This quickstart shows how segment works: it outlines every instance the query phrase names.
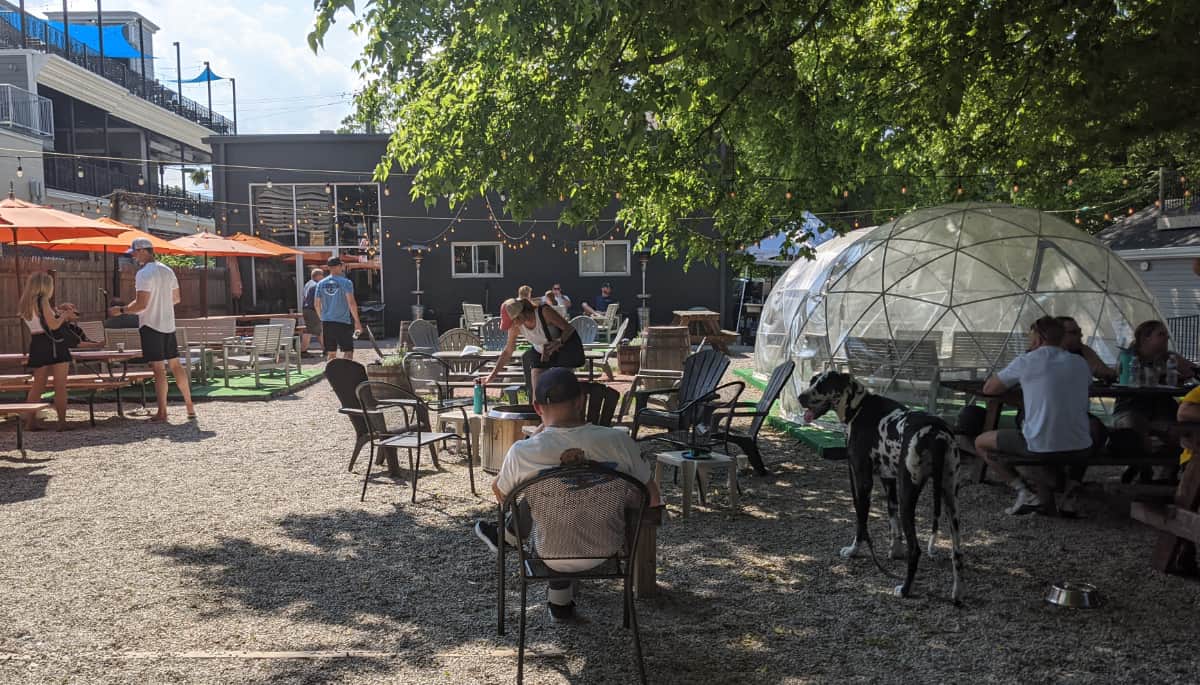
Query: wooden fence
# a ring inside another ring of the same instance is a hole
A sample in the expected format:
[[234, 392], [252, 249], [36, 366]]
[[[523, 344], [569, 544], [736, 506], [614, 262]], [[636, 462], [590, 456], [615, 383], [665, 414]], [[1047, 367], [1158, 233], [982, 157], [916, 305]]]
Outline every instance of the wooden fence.
[[[112, 290], [112, 255], [107, 256], [107, 270], [101, 254], [77, 257], [20, 256], [21, 283], [18, 287], [14, 257], [10, 254], [0, 258], [0, 352], [24, 352], [27, 348], [28, 330], [16, 314], [20, 290], [29, 274], [35, 271], [53, 270], [55, 274], [55, 303], [75, 303], [83, 321], [104, 319], [106, 304], [101, 289], [109, 291], [110, 296], [124, 303], [134, 300], [134, 265], [126, 263], [121, 268], [119, 278], [119, 293]], [[182, 319], [204, 316], [200, 295], [204, 269], [197, 268], [175, 268], [183, 301], [176, 307], [176, 315]], [[229, 312], [227, 270], [222, 267], [210, 269], [208, 276], [209, 314], [225, 314]]]

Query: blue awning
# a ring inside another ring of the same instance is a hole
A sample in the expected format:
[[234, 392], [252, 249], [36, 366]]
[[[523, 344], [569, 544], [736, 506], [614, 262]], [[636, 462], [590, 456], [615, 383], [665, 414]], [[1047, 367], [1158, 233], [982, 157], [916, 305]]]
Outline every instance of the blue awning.
[[[123, 25], [104, 26], [104, 54], [105, 58], [126, 59], [139, 59], [143, 54], [128, 42], [123, 32]], [[65, 42], [62, 23], [37, 18], [26, 14], [26, 30], [29, 35], [59, 48], [64, 48]], [[69, 36], [71, 40], [82, 44], [91, 51], [99, 54], [99, 46], [100, 32], [95, 24], [73, 24], [69, 27]], [[0, 13], [4, 21], [19, 31], [21, 27], [20, 12], [5, 11]]]
[[223, 80], [223, 77], [217, 75], [207, 66], [200, 74], [195, 77], [190, 79], [182, 80], [182, 83], [201, 83], [209, 81]]

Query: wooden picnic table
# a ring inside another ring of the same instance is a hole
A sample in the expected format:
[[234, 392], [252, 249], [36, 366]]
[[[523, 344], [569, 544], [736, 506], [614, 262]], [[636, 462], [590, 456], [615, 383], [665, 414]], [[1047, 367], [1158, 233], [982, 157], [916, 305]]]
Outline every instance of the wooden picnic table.
[[707, 310], [674, 310], [672, 326], [688, 327], [691, 345], [698, 345], [702, 340], [706, 340], [716, 348], [727, 354], [729, 344], [737, 338], [737, 332], [723, 331], [720, 327], [720, 313]]
[[234, 315], [237, 325], [253, 325], [260, 322], [266, 322], [271, 319], [280, 318], [291, 318], [301, 322], [303, 321], [303, 313], [291, 313], [263, 314], [254, 314]]

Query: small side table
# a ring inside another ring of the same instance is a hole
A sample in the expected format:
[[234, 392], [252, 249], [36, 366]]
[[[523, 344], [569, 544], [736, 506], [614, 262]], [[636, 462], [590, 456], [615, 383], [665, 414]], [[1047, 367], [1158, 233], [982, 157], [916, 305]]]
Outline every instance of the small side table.
[[[467, 411], [467, 421], [470, 432], [471, 453], [470, 457], [472, 466], [480, 466], [480, 440], [483, 433], [483, 424], [485, 415], [477, 414], [472, 411]], [[465, 434], [462, 414], [457, 411], [443, 413], [438, 418], [439, 428], [448, 425], [452, 426], [455, 432], [461, 435]]]
[[711, 452], [708, 459], [689, 459], [684, 457], [684, 451], [659, 452], [656, 456], [655, 480], [660, 486], [661, 491], [663, 465], [678, 467], [682, 473], [682, 517], [687, 518], [690, 513], [692, 498], [698, 467], [706, 469], [715, 465], [724, 465], [727, 471], [730, 508], [735, 511], [739, 508], [737, 472], [738, 462], [736, 458], [719, 452]]

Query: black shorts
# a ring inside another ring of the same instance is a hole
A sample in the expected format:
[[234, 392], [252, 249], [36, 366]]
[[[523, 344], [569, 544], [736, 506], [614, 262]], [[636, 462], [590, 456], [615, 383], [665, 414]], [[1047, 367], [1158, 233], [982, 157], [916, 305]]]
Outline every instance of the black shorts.
[[341, 351], [352, 352], [354, 348], [354, 325], [345, 323], [330, 321], [322, 321], [322, 340], [323, 348], [326, 353]]
[[178, 346], [175, 332], [163, 333], [147, 326], [141, 326], [139, 330], [142, 356], [141, 360], [148, 363], [165, 361], [179, 357]]
[[581, 341], [577, 335], [573, 335], [562, 347], [547, 359], [543, 361], [541, 353], [532, 347], [522, 355], [522, 362], [529, 368], [543, 369], [554, 368], [577, 368], [587, 363]]
[[69, 347], [65, 342], [54, 343], [46, 333], [38, 333], [31, 336], [27, 368], [35, 369], [62, 363], [69, 363], [72, 359]]

